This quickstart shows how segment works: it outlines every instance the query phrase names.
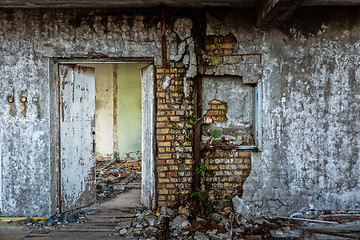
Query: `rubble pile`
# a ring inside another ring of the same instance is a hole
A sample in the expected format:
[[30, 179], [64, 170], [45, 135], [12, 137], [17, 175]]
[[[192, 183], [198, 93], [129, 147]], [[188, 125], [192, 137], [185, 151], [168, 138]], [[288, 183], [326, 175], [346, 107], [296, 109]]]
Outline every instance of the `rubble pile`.
[[[24, 226], [24, 230], [31, 230], [31, 232], [38, 232], [43, 234], [47, 233], [52, 230], [57, 230], [61, 227], [65, 226], [72, 223], [85, 223], [87, 220], [87, 216], [96, 214], [96, 212], [86, 212], [78, 210], [74, 210], [64, 213], [62, 213], [51, 216], [47, 219], [40, 220], [36, 218], [28, 218], [24, 220], [15, 220], [14, 223]], [[10, 224], [13, 222], [11, 221], [8, 223]]]
[[331, 222], [320, 220], [314, 220], [310, 215], [306, 218], [290, 217], [266, 217], [254, 220], [246, 219], [240, 214], [228, 209], [220, 213], [213, 213], [206, 218], [196, 217], [194, 219], [191, 215], [190, 205], [182, 206], [175, 210], [165, 207], [161, 207], [158, 211], [150, 210], [137, 211], [137, 215], [132, 222], [120, 222], [116, 227], [120, 236], [129, 239], [148, 240], [153, 239], [160, 240], [164, 239], [179, 240], [193, 239], [198, 240], [227, 240], [231, 239], [242, 240], [285, 239], [345, 239], [360, 239], [360, 222], [358, 218], [354, 219], [360, 215], [345, 216], [347, 220], [344, 222], [344, 214], [339, 222]]
[[169, 208], [163, 206], [158, 211], [146, 210], [142, 212], [138, 212], [136, 216], [131, 223], [124, 223], [120, 222], [117, 227], [119, 234], [126, 239], [157, 239], [187, 239], [210, 240], [214, 239], [218, 240], [239, 239], [267, 239], [271, 237], [270, 229], [274, 228], [275, 224], [267, 220], [263, 220], [249, 221], [243, 218], [238, 214], [230, 210], [225, 211], [221, 213], [213, 213], [206, 218], [202, 218], [198, 217], [194, 218], [191, 215], [191, 210], [189, 206], [181, 206], [175, 211]]
[[141, 159], [135, 160], [126, 160], [118, 159], [112, 160], [104, 158], [99, 157], [97, 158], [96, 169], [97, 193], [97, 203], [100, 203], [107, 199], [113, 198], [118, 194], [134, 188], [140, 189], [141, 185]]

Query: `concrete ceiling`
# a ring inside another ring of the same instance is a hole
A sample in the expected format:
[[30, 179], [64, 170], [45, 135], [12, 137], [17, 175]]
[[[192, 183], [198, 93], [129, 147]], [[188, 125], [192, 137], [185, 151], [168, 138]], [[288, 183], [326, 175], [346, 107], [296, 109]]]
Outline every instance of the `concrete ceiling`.
[[[0, 0], [0, 8], [101, 8], [124, 7], [134, 7], [138, 8], [151, 7], [155, 7], [161, 5], [172, 7], [193, 7], [197, 8], [206, 7], [256, 7], [260, 4], [261, 0], [101, 0], [103, 1], [95, 0]], [[333, 6], [360, 5], [360, 0], [304, 0], [299, 6], [326, 6], [328, 5]]]

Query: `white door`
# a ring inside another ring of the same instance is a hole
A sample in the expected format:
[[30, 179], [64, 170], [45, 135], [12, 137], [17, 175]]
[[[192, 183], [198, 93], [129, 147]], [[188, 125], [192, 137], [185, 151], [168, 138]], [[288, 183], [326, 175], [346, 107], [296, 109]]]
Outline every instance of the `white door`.
[[154, 91], [154, 65], [149, 65], [144, 68], [140, 70], [142, 90], [142, 173], [141, 196], [141, 200], [142, 204], [149, 209], [152, 209], [154, 206], [154, 191], [155, 187], [154, 174], [154, 152], [153, 148], [154, 144]]
[[60, 206], [62, 212], [88, 205], [94, 202], [96, 197], [95, 166], [95, 79], [94, 68], [86, 67], [81, 67], [74, 65], [59, 65], [60, 89], [60, 182]]

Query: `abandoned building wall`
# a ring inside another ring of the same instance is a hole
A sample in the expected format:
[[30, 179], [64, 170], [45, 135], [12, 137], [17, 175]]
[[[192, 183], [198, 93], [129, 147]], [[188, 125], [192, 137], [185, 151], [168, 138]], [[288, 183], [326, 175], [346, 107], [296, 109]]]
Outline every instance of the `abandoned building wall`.
[[[56, 178], [55, 159], [50, 159], [50, 130], [52, 109], [50, 109], [50, 86], [57, 84], [49, 71], [49, 61], [53, 58], [83, 58], [140, 57], [153, 58], [156, 65], [161, 65], [161, 16], [154, 11], [152, 16], [132, 12], [128, 14], [120, 11], [102, 10], [97, 11], [89, 10], [1, 10], [0, 21], [0, 85], [2, 100], [0, 104], [1, 115], [0, 119], [1, 139], [1, 162], [2, 190], [1, 194], [2, 202], [1, 211], [3, 216], [38, 216], [49, 215], [57, 210], [58, 197], [56, 187]], [[169, 29], [168, 42], [169, 55], [174, 48], [176, 34]], [[27, 102], [23, 104], [19, 101], [21, 96], [27, 96]], [[14, 97], [14, 103], [8, 103], [8, 97]], [[40, 99], [36, 104], [35, 98]]]
[[[255, 85], [262, 81], [262, 105], [263, 151], [249, 153], [253, 150], [229, 149], [215, 150], [209, 155], [203, 151], [205, 161], [222, 169], [225, 177], [220, 184], [216, 185], [217, 179], [206, 179], [217, 188], [232, 188], [238, 185], [236, 192], [226, 192], [226, 200], [230, 201], [230, 195], [239, 194], [241, 203], [238, 207], [245, 216], [253, 216], [272, 213], [288, 215], [293, 212], [312, 208], [319, 209], [358, 209], [359, 176], [356, 171], [359, 167], [359, 110], [360, 44], [359, 40], [360, 16], [349, 10], [344, 10], [333, 16], [331, 9], [319, 15], [317, 10], [302, 10], [289, 20], [283, 29], [260, 30], [255, 27], [255, 11], [210, 9], [204, 14], [205, 29], [193, 29], [203, 25], [186, 17], [168, 17], [167, 35], [168, 67], [161, 67], [161, 13], [154, 11], [151, 15], [117, 10], [2, 10], [0, 16], [0, 88], [2, 99], [0, 103], [0, 120], [1, 204], [2, 216], [34, 216], [49, 215], [57, 210], [58, 199], [56, 185], [57, 168], [52, 155], [50, 128], [56, 116], [50, 106], [53, 97], [50, 92], [57, 84], [49, 69], [52, 58], [103, 58], [140, 57], [153, 58], [156, 66], [156, 143], [157, 201], [159, 206], [177, 204], [190, 194], [193, 178], [193, 124], [196, 108], [195, 77], [198, 73], [206, 78], [242, 77], [243, 83]], [[230, 100], [225, 107], [234, 111]], [[215, 191], [213, 196], [224, 194]], [[319, 16], [309, 20], [307, 16]], [[205, 94], [210, 89], [203, 89]]]
[[299, 10], [287, 23], [283, 30], [271, 29], [259, 33], [252, 22], [246, 19], [243, 14], [208, 15], [207, 35], [227, 35], [230, 31], [237, 40], [234, 52], [245, 54], [261, 54], [263, 69], [262, 77], [263, 91], [262, 110], [263, 122], [263, 151], [252, 154], [250, 175], [244, 183], [243, 194], [237, 204], [242, 215], [254, 217], [269, 214], [288, 215], [294, 212], [311, 209], [359, 209], [359, 162], [359, 119], [360, 94], [359, 79], [360, 42], [359, 37], [360, 19], [358, 12], [347, 9], [330, 9]]

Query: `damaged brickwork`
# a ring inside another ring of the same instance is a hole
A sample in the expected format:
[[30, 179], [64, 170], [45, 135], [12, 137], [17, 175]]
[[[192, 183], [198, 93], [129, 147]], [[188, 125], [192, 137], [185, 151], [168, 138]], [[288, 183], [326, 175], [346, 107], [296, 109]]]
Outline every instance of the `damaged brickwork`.
[[[226, 136], [222, 145], [215, 148], [207, 141], [202, 148], [202, 162], [209, 165], [202, 181], [208, 189], [209, 197], [220, 207], [229, 206], [231, 196], [239, 196], [241, 205], [237, 207], [243, 216], [254, 217], [269, 214], [287, 215], [307, 209], [359, 209], [359, 199], [359, 129], [360, 19], [355, 9], [343, 9], [333, 16], [332, 11], [302, 10], [281, 27], [263, 30], [256, 28], [253, 9], [210, 9], [200, 11], [167, 12], [166, 40], [168, 66], [162, 66], [162, 26], [160, 9], [142, 11], [132, 10], [1, 10], [0, 21], [0, 90], [2, 98], [0, 105], [0, 115], [1, 212], [7, 216], [45, 216], [56, 212], [59, 196], [57, 191], [59, 167], [57, 160], [59, 154], [57, 105], [58, 99], [55, 59], [82, 59], [151, 62], [155, 67], [155, 141], [156, 203], [160, 206], [172, 206], [182, 201], [190, 193], [193, 176], [193, 124], [200, 99], [195, 97], [195, 86], [203, 79], [202, 92], [210, 98], [227, 103], [227, 120], [220, 124], [231, 123], [230, 113], [238, 106], [236, 102], [244, 103], [244, 108], [258, 110], [262, 118], [262, 152], [245, 149], [254, 143], [236, 138], [242, 134], [230, 129], [218, 137], [236, 132], [233, 139]], [[259, 105], [249, 104], [252, 87], [261, 86], [262, 99]], [[250, 134], [251, 128], [250, 115], [238, 116], [247, 121], [242, 127]], [[229, 89], [227, 101], [222, 98], [225, 89]], [[202, 110], [206, 113], [208, 102], [202, 102]], [[235, 93], [230, 89], [244, 89], [246, 84], [246, 90]], [[24, 93], [27, 98], [26, 104], [20, 101]]]
[[207, 192], [209, 199], [214, 202], [215, 209], [222, 210], [226, 207], [232, 207], [232, 198], [235, 196], [242, 196], [243, 191], [242, 189], [242, 185], [250, 173], [251, 167], [251, 151], [246, 150], [226, 149], [222, 149], [221, 147], [215, 148], [209, 148], [203, 147], [202, 152], [202, 162], [207, 166], [207, 170], [203, 177], [202, 182], [203, 189]]
[[[193, 126], [191, 123], [194, 113], [195, 101], [193, 87], [193, 81], [185, 78], [186, 68], [166, 68], [156, 67], [156, 86], [157, 118], [156, 123], [157, 145], [157, 182], [158, 206], [173, 206], [186, 199], [187, 195], [191, 192], [192, 178], [192, 166], [193, 162], [192, 145]], [[192, 95], [185, 97], [184, 90], [184, 85], [187, 80], [189, 88]]]

